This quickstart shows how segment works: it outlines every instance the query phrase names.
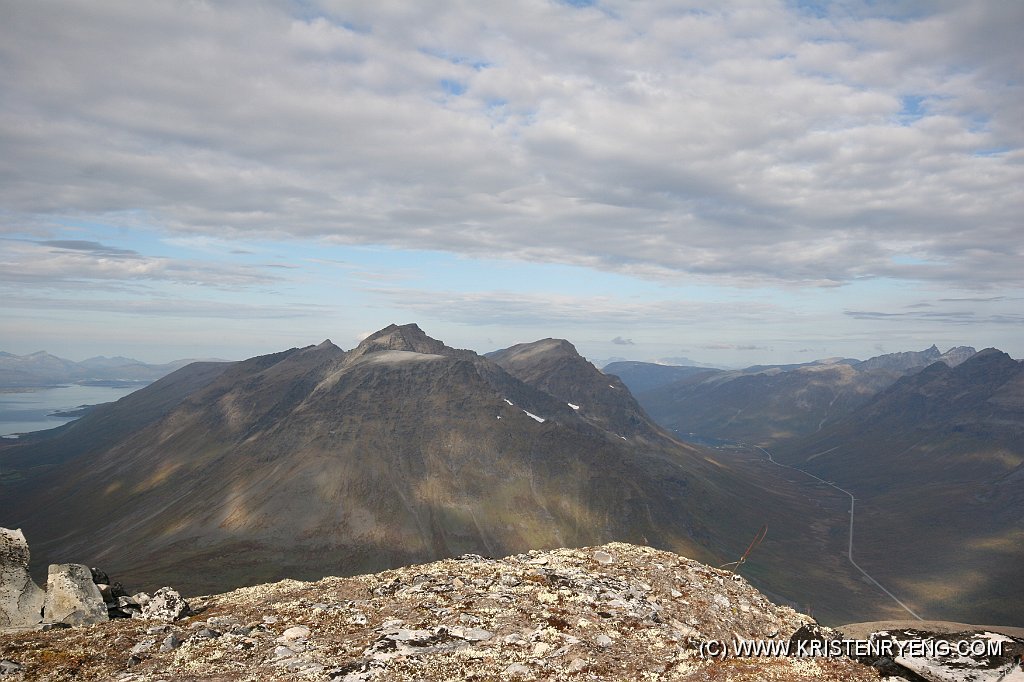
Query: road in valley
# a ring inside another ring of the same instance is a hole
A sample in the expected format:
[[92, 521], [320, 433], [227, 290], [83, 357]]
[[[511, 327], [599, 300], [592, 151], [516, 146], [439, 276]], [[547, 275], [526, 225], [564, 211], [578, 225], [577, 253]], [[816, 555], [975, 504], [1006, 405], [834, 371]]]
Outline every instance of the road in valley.
[[820, 478], [802, 469], [777, 462], [769, 451], [759, 446], [752, 446], [766, 456], [769, 462], [779, 467], [787, 468], [801, 473], [835, 489], [850, 497], [849, 526], [848, 560], [866, 579], [877, 587], [917, 620], [924, 620], [911, 609], [858, 565], [853, 558], [854, 521], [855, 501], [853, 494], [831, 482]]

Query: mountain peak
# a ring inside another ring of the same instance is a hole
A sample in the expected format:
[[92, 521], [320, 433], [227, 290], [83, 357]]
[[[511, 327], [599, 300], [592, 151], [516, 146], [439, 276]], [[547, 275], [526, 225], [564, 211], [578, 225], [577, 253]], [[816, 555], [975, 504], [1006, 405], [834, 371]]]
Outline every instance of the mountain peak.
[[957, 346], [949, 349], [939, 357], [939, 361], [943, 362], [952, 367], [960, 364], [973, 356], [978, 352], [973, 347], [967, 346]]
[[392, 324], [365, 338], [353, 352], [359, 355], [388, 350], [396, 350], [427, 354], [442, 354], [447, 348], [444, 343], [428, 336], [414, 323], [402, 325]]
[[996, 348], [987, 348], [978, 352], [960, 364], [959, 366], [964, 372], [973, 371], [977, 371], [981, 368], [999, 368], [1013, 371], [1020, 366], [1019, 362], [1015, 360], [1008, 354]]
[[559, 358], [578, 358], [583, 359], [573, 344], [564, 339], [548, 338], [533, 342], [518, 344], [504, 350], [487, 354], [490, 356], [499, 354], [504, 362], [515, 362], [538, 359], [542, 357]]

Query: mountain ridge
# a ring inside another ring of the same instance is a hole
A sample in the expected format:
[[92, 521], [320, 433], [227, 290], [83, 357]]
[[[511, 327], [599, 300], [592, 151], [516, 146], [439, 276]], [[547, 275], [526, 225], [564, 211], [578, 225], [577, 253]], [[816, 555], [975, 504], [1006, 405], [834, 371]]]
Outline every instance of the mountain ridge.
[[151, 364], [120, 356], [111, 357], [97, 356], [78, 362], [62, 358], [41, 350], [27, 355], [21, 355], [0, 351], [0, 388], [32, 388], [47, 387], [70, 383], [95, 381], [100, 382], [145, 383], [154, 381], [193, 362], [224, 362], [220, 360], [183, 359], [161, 364]]
[[[274, 547], [292, 547], [290, 564], [272, 569], [308, 575], [334, 561], [354, 572], [471, 551], [587, 543], [615, 529], [616, 536], [657, 541], [707, 555], [689, 534], [700, 533], [697, 520], [686, 526], [653, 521], [640, 499], [663, 505], [700, 483], [692, 473], [684, 480], [669, 471], [675, 466], [706, 467], [656, 429], [633, 445], [581, 418], [568, 404], [515, 378], [494, 363], [470, 352], [447, 348], [412, 326], [393, 325], [370, 337], [348, 353], [327, 342], [212, 368], [198, 387], [168, 403], [164, 415], [95, 448], [72, 432], [87, 430], [97, 419], [87, 416], [70, 427], [46, 473], [26, 469], [13, 505], [2, 513], [44, 540], [35, 542], [39, 563], [73, 551], [116, 566], [125, 575], [159, 564], [173, 573], [186, 555], [203, 562], [224, 561], [224, 581], [251, 570], [249, 581], [265, 579], [257, 557], [282, 556]], [[55, 442], [47, 439], [1, 450], [5, 466], [35, 460]], [[679, 460], [661, 461], [646, 454], [653, 443]], [[64, 541], [70, 528], [92, 528], [77, 543]], [[519, 509], [523, 517], [512, 527], [504, 520], [504, 509]], [[221, 558], [228, 549], [250, 557], [244, 564]], [[140, 399], [131, 396], [113, 405], [123, 411]], [[119, 539], [128, 534], [134, 539], [129, 553]], [[409, 362], [405, 353], [430, 361]], [[319, 568], [306, 560], [321, 555]], [[88, 452], [89, 468], [78, 466]]]

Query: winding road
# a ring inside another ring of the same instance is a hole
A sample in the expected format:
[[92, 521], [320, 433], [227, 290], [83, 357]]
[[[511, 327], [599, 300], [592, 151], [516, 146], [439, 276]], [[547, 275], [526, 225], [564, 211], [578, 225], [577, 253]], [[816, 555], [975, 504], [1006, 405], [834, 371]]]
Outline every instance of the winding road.
[[852, 566], [858, 570], [864, 577], [878, 588], [912, 616], [919, 621], [923, 619], [869, 574], [854, 561], [853, 556], [855, 498], [853, 494], [831, 482], [818, 477], [802, 469], [777, 462], [769, 451], [759, 446], [749, 446], [758, 450], [766, 456], [769, 462], [779, 467], [786, 468], [799, 472], [835, 489], [850, 497], [848, 559]]

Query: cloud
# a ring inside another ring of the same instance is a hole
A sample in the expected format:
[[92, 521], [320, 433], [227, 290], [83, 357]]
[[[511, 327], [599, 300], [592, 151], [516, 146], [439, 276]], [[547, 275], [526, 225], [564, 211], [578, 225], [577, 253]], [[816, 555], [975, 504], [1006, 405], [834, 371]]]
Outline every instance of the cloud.
[[711, 343], [713, 344], [705, 344], [700, 346], [701, 348], [709, 350], [742, 350], [746, 351], [753, 350], [772, 350], [768, 347], [755, 345], [744, 344]]
[[617, 336], [611, 340], [611, 343], [617, 345], [635, 345], [632, 339], [626, 339], [619, 336]]
[[35, 242], [38, 244], [51, 247], [62, 250], [83, 251], [99, 256], [111, 258], [128, 257], [136, 257], [140, 255], [135, 251], [106, 246], [95, 241], [75, 240], [46, 240]]
[[752, 302], [741, 302], [729, 304], [673, 300], [644, 301], [602, 296], [581, 296], [561, 294], [490, 291], [467, 292], [389, 287], [377, 287], [362, 290], [375, 295], [388, 305], [410, 312], [414, 315], [467, 324], [495, 324], [517, 326], [547, 326], [567, 324], [586, 326], [621, 326], [625, 324], [641, 324], [647, 327], [672, 327], [682, 324], [693, 324], [713, 320], [719, 323], [737, 320], [749, 323], [789, 317], [785, 311], [771, 306]]
[[246, 320], [253, 319], [277, 320], [320, 317], [333, 311], [325, 306], [310, 304], [277, 305], [273, 304], [257, 305], [234, 302], [223, 302], [174, 298], [89, 299], [25, 296], [6, 296], [4, 302], [6, 307], [13, 310], [57, 310], [96, 313], [113, 313], [133, 316], [154, 317], [207, 318]]
[[974, 311], [894, 312], [845, 310], [844, 315], [858, 320], [879, 321], [924, 321], [955, 325], [1011, 325], [1024, 324], [1024, 314], [1004, 313], [980, 314]]
[[[680, 11], [676, 3], [529, 3], [525, 5], [418, 3], [268, 2], [254, 9], [234, 3], [85, 3], [11, 3], [0, 26], [0, 198], [5, 224], [36, 233], [51, 221], [71, 215], [117, 225], [138, 214], [179, 238], [326, 240], [570, 264], [650, 278], [705, 280], [728, 284], [795, 283], [827, 287], [870, 278], [917, 280], [974, 288], [1024, 284], [1019, 226], [1024, 188], [1022, 49], [1016, 29], [1024, 22], [1022, 3], [913, 4], [854, 2], [806, 13], [789, 3], [720, 6], [705, 12]], [[104, 255], [159, 272], [156, 263], [109, 251]], [[100, 255], [92, 246], [55, 243], [54, 249]]]
[[263, 270], [267, 265], [254, 267], [190, 259], [178, 259], [148, 256], [133, 250], [114, 247], [91, 241], [69, 240], [49, 240], [35, 241], [15, 239], [0, 239], [0, 284], [69, 289], [137, 288], [140, 284], [159, 282], [208, 286], [216, 288], [242, 288], [271, 284], [281, 280]]

